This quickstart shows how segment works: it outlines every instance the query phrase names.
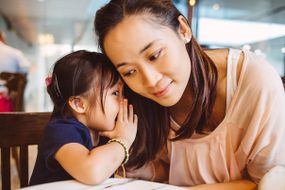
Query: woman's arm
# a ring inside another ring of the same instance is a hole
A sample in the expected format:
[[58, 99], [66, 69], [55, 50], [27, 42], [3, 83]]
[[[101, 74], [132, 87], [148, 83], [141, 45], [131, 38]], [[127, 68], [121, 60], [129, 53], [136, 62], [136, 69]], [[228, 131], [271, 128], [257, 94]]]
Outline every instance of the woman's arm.
[[186, 189], [193, 190], [252, 190], [257, 189], [257, 188], [256, 184], [249, 180], [236, 180], [238, 181], [233, 181], [225, 183], [207, 184], [200, 185], [191, 187], [186, 187]]
[[131, 178], [136, 178], [145, 180], [149, 181], [164, 182], [168, 182], [169, 174], [169, 164], [160, 159], [156, 159], [146, 164], [142, 167], [137, 169], [131, 170], [133, 169], [127, 169], [126, 177]]

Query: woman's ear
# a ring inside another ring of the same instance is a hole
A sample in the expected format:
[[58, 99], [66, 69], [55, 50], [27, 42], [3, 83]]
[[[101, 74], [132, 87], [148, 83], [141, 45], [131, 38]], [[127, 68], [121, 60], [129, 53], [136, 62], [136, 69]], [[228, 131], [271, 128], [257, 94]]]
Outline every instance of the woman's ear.
[[77, 113], [82, 114], [86, 113], [87, 107], [87, 102], [84, 98], [80, 97], [73, 96], [75, 97], [70, 97], [68, 101], [69, 106], [71, 107], [73, 111], [75, 111]]
[[191, 42], [190, 41], [192, 37], [192, 34], [191, 29], [185, 17], [181, 15], [178, 18], [179, 23], [180, 23], [178, 31], [178, 33], [182, 40], [184, 40], [185, 43]]

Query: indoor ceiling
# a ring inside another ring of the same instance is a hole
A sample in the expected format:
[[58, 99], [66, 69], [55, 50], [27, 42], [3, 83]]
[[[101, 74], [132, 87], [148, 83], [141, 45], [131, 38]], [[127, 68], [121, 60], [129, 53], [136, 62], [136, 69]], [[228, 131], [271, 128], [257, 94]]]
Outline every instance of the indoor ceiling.
[[[222, 18], [238, 20], [256, 21], [261, 22], [270, 22], [274, 23], [285, 24], [285, 1], [283, 0], [237, 0], [200, 0], [200, 4], [202, 8], [203, 12], [201, 14], [206, 17], [217, 18]], [[220, 10], [221, 10], [218, 14], [214, 7], [218, 5]]]
[[[18, 33], [26, 41], [33, 44], [38, 42], [39, 35], [48, 33], [53, 35], [56, 43], [75, 43], [87, 34], [84, 32], [91, 33], [86, 36], [92, 36], [93, 31], [92, 26], [94, 15], [97, 9], [107, 2], [106, 0], [0, 0], [0, 10], [2, 15], [6, 21], [6, 25]], [[91, 40], [89, 38], [86, 43]]]
[[[94, 44], [95, 37], [93, 27], [93, 21], [96, 10], [107, 2], [107, 0], [0, 0], [0, 12], [6, 21], [6, 28], [13, 30], [23, 39], [30, 44], [36, 44], [39, 40], [40, 34], [50, 34], [53, 36], [55, 43], [82, 44]], [[285, 24], [285, 0], [254, 0], [250, 1], [246, 0], [200, 0], [200, 15], [203, 17], [244, 20], [250, 20], [262, 22], [268, 22]], [[219, 12], [213, 7], [218, 5]], [[176, 0], [177, 3], [185, 1], [183, 0]]]

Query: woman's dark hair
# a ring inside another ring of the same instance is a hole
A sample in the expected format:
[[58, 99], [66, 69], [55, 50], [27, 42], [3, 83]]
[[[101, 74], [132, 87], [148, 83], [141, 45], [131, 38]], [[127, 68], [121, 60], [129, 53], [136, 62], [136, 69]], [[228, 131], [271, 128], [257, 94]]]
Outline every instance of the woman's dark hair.
[[[119, 74], [114, 70], [113, 66], [103, 54], [99, 53], [81, 50], [69, 54], [63, 57], [56, 62], [54, 66], [52, 75], [50, 83], [47, 87], [47, 91], [52, 100], [54, 105], [53, 116], [56, 117], [61, 117], [65, 118], [72, 115], [72, 114], [68, 105], [68, 99], [73, 96], [83, 95], [88, 97], [93, 96], [90, 100], [92, 106], [95, 105], [96, 98], [92, 95], [100, 95], [101, 107], [104, 113], [103, 99], [104, 93], [104, 89], [111, 87], [116, 84], [119, 79]], [[89, 94], [89, 89], [91, 91]]]
[[[186, 120], [178, 131], [176, 131], [176, 137], [171, 140], [177, 140], [190, 138], [195, 131], [200, 132], [206, 124], [212, 111], [216, 95], [217, 70], [212, 60], [204, 52], [193, 37], [190, 42], [185, 45], [191, 61], [191, 75], [189, 81], [190, 89], [193, 96], [193, 102], [189, 105], [188, 116]], [[170, 127], [169, 116], [167, 109], [160, 105], [131, 91], [127, 86], [125, 95], [134, 106], [134, 108], [139, 118], [139, 125], [137, 137], [132, 147], [131, 158], [129, 166], [139, 167], [151, 160], [155, 158], [156, 155], [166, 144]], [[119, 23], [127, 16], [138, 15], [149, 15], [149, 19], [153, 22], [170, 28], [177, 33], [179, 25], [178, 17], [182, 15], [176, 8], [171, 0], [111, 0], [108, 4], [101, 8], [96, 14], [95, 23], [95, 31], [99, 38], [99, 45], [104, 53], [104, 41], [107, 34]]]

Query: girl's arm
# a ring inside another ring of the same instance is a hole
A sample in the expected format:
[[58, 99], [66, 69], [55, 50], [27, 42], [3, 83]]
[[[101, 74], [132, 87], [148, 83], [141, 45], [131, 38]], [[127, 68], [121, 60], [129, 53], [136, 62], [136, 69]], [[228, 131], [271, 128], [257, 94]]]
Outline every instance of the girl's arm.
[[[77, 180], [83, 183], [88, 184], [98, 184], [110, 177], [121, 164], [123, 162], [125, 155], [124, 150], [120, 144], [116, 143], [112, 143], [97, 147], [90, 151], [82, 145], [78, 143], [70, 143], [63, 146], [59, 149], [55, 155], [55, 158], [66, 171], [73, 177]], [[131, 145], [127, 145], [128, 147]]]
[[[125, 151], [122, 145], [116, 142], [111, 143], [97, 147], [90, 151], [85, 147], [78, 143], [69, 143], [61, 147], [55, 154], [55, 158], [59, 163], [72, 177], [81, 182], [87, 184], [96, 184], [100, 183], [111, 176], [115, 171], [122, 163], [125, 157]], [[136, 115], [133, 112], [133, 107], [130, 105], [128, 110], [128, 104], [127, 100], [123, 100], [125, 101], [120, 103], [120, 109], [114, 130], [100, 133], [100, 134], [108, 137], [111, 139], [115, 138], [119, 140], [124, 143], [127, 149], [129, 149], [135, 138], [137, 127], [138, 120]]]

